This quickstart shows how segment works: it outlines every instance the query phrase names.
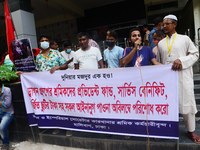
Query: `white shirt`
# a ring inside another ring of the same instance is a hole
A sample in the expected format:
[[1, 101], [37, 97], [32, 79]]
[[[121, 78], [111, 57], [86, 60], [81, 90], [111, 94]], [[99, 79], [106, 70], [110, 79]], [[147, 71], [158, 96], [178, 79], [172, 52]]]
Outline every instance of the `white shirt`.
[[81, 49], [79, 49], [79, 50], [75, 52], [75, 58], [74, 62], [75, 64], [79, 64], [79, 69], [98, 69], [98, 63], [102, 58], [101, 54], [98, 48], [94, 47], [90, 47], [90, 49], [85, 51], [84, 51]]
[[65, 50], [61, 52], [61, 54], [66, 61], [71, 60], [69, 59], [73, 58], [73, 61], [68, 64], [68, 69], [74, 69], [74, 65], [75, 53], [76, 52], [72, 51], [68, 54], [68, 52], [67, 54]]
[[[181, 61], [182, 65], [182, 70], [178, 71], [178, 75], [179, 79], [178, 81], [179, 85], [179, 112], [182, 114], [194, 113], [195, 114], [197, 112], [195, 99], [194, 94], [193, 72], [192, 65], [197, 61], [199, 56], [199, 52], [191, 40], [188, 36], [184, 35], [177, 34], [171, 49], [170, 56], [172, 58], [171, 64], [174, 60], [178, 59]], [[159, 42], [158, 47], [158, 53], [156, 59], [160, 62], [164, 64], [166, 64], [169, 56], [169, 52], [168, 51], [166, 38], [165, 38]], [[174, 37], [174, 33], [171, 38], [171, 41]]]

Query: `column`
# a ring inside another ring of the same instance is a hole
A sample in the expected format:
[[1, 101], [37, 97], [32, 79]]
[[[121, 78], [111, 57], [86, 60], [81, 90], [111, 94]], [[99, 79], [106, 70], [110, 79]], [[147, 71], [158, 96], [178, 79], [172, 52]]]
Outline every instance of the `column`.
[[8, 4], [11, 14], [13, 21], [14, 26], [16, 31], [16, 38], [20, 39], [23, 38], [30, 38], [30, 43], [31, 41], [32, 48], [36, 48], [38, 47], [37, 42], [36, 32], [35, 25], [34, 15], [32, 12], [31, 4], [31, 0], [7, 0]]
[[197, 42], [198, 36], [200, 37], [200, 34], [199, 36], [198, 34], [198, 30], [200, 27], [200, 0], [193, 0], [193, 4], [194, 18], [195, 32], [195, 44], [197, 44], [198, 41], [198, 43], [199, 45], [200, 43], [198, 40]]

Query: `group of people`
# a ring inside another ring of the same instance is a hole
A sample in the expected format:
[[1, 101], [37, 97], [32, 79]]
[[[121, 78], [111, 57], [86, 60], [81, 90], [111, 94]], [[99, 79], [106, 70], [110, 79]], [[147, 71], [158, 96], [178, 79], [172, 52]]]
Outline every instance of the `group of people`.
[[[108, 31], [106, 35], [106, 41], [108, 48], [104, 50], [102, 59], [101, 52], [97, 44], [90, 44], [91, 40], [86, 32], [82, 32], [77, 35], [80, 47], [76, 52], [72, 51], [72, 45], [70, 41], [64, 42], [64, 49], [61, 53], [57, 50], [58, 46], [56, 42], [50, 42], [48, 36], [42, 35], [39, 39], [39, 46], [41, 51], [36, 58], [36, 71], [49, 71], [53, 74], [56, 70], [75, 69], [93, 69], [108, 68], [131, 67], [139, 67], [148, 65], [152, 63], [153, 65], [172, 64], [172, 70], [178, 71], [179, 81], [179, 111], [183, 116], [185, 123], [188, 137], [192, 139], [196, 143], [200, 143], [200, 137], [195, 132], [195, 115], [197, 111], [194, 95], [193, 86], [193, 76], [192, 65], [198, 60], [199, 52], [188, 36], [177, 34], [176, 29], [178, 20], [176, 16], [172, 15], [167, 15], [159, 22], [158, 20], [152, 31], [148, 33], [148, 38], [145, 38], [144, 43], [145, 46], [142, 46], [142, 39], [140, 30], [137, 28], [131, 29], [129, 36], [129, 41], [132, 45], [124, 49], [116, 45], [117, 39], [117, 33], [114, 31]], [[3, 96], [6, 90], [2, 85], [0, 91], [1, 100], [0, 105], [2, 109], [0, 109], [2, 111], [6, 110], [8, 106], [4, 106], [4, 98]], [[2, 137], [8, 137], [7, 132], [2, 132], [2, 120], [0, 126], [0, 132]], [[2, 138], [4, 146], [10, 143], [4, 138]], [[23, 72], [17, 72], [19, 75]], [[163, 32], [161, 29], [163, 26]], [[164, 35], [165, 32], [166, 38]]]

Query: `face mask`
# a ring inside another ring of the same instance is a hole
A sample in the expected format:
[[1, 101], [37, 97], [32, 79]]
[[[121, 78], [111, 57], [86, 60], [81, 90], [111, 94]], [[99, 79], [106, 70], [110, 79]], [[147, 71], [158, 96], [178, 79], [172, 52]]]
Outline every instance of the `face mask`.
[[107, 44], [109, 47], [113, 47], [115, 44], [115, 42], [107, 42]]
[[70, 54], [68, 53], [71, 53], [71, 49], [68, 49], [67, 48], [66, 53]]
[[45, 41], [40, 43], [41, 48], [45, 50], [49, 48], [49, 43]]

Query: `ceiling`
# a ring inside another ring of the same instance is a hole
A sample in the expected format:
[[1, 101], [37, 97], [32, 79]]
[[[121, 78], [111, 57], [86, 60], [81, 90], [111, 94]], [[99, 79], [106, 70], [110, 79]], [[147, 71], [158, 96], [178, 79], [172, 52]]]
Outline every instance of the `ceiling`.
[[[123, 1], [126, 1], [124, 0], [31, 0], [32, 10], [33, 13], [35, 18], [36, 27], [41, 26], [48, 24], [54, 23], [59, 21], [75, 19], [79, 17], [83, 17], [84, 16], [84, 12], [85, 10], [93, 8], [111, 4]], [[5, 24], [3, 16], [4, 16], [4, 0], [0, 0], [0, 36], [3, 34], [5, 34]]]
[[[127, 0], [31, 0], [32, 11], [34, 15], [36, 27], [42, 26], [65, 20], [69, 20], [78, 18], [84, 16], [84, 11], [90, 9], [98, 7], [115, 3], [125, 1]], [[3, 18], [4, 14], [4, 0], [0, 0], [0, 36], [2, 36], [2, 34], [5, 34], [5, 23]], [[165, 0], [144, 0], [145, 5], [152, 5], [160, 3], [164, 3], [167, 1]], [[188, 1], [186, 0], [167, 0], [170, 1]]]

